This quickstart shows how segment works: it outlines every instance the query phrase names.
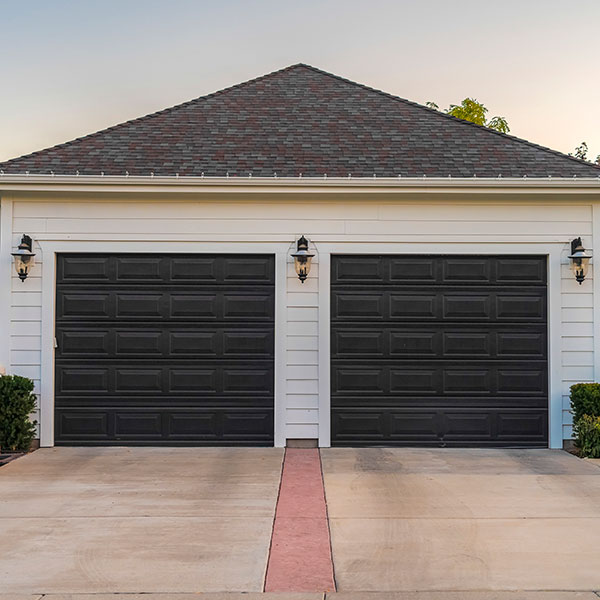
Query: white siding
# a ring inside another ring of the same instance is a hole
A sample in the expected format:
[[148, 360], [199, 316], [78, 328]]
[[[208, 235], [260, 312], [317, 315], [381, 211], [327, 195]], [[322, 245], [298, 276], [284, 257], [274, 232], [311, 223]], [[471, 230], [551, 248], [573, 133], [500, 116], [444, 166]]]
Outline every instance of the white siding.
[[[551, 365], [561, 373], [562, 388], [563, 436], [570, 437], [570, 415], [568, 409], [568, 391], [571, 383], [594, 380], [594, 327], [593, 268], [582, 286], [575, 282], [568, 267], [568, 240], [581, 235], [587, 248], [592, 246], [592, 202], [572, 197], [560, 201], [551, 195], [521, 196], [520, 201], [498, 200], [493, 194], [475, 199], [454, 195], [444, 200], [367, 197], [357, 200], [348, 196], [335, 197], [332, 193], [309, 200], [293, 197], [276, 200], [220, 201], [216, 193], [208, 200], [198, 197], [183, 201], [168, 199], [127, 200], [124, 196], [113, 200], [45, 200], [33, 197], [14, 200], [10, 216], [13, 248], [23, 232], [40, 241], [140, 241], [215, 242], [253, 242], [289, 244], [303, 233], [317, 246], [353, 243], [355, 251], [365, 244], [366, 251], [397, 252], [396, 244], [423, 243], [427, 245], [442, 244], [451, 252], [454, 244], [477, 244], [481, 252], [486, 252], [486, 243], [503, 244], [509, 254], [513, 244], [546, 243], [562, 251], [560, 315], [560, 364]], [[317, 255], [308, 280], [302, 285], [298, 280], [289, 257], [286, 280], [287, 328], [285, 343], [285, 438], [314, 438], [318, 436], [319, 410], [319, 286], [319, 261]], [[11, 359], [9, 371], [33, 378], [39, 391], [40, 381], [41, 290], [44, 258], [37, 244], [38, 264], [24, 284], [15, 275], [11, 279], [10, 337], [8, 348]]]

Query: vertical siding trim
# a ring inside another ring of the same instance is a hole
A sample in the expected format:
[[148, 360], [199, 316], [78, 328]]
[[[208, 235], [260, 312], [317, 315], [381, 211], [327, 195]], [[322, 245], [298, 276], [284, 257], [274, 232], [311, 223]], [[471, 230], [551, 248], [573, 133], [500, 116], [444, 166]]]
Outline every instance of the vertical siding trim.
[[[593, 278], [593, 332], [594, 334], [593, 341], [594, 381], [600, 381], [600, 268], [598, 271]], [[593, 257], [597, 252], [600, 253], [600, 204], [594, 203], [592, 206], [592, 233], [593, 231], [592, 243]], [[600, 256], [592, 258], [592, 262], [600, 261]]]
[[331, 272], [331, 252], [319, 250], [319, 299], [318, 316], [319, 322], [318, 326], [319, 336], [318, 344], [319, 404], [319, 447], [330, 447], [331, 430], [330, 421], [331, 417], [330, 400], [331, 393], [330, 382], [331, 373], [330, 368], [330, 302], [331, 292], [330, 288]]
[[11, 297], [12, 241], [13, 207], [12, 199], [8, 199], [4, 197], [0, 200], [0, 366], [4, 367], [8, 374], [10, 366], [11, 339], [10, 334]]
[[54, 447], [54, 352], [55, 313], [56, 249], [55, 244], [40, 242], [44, 261], [44, 268], [42, 279], [41, 336], [41, 379], [40, 392], [41, 396], [40, 405], [40, 446], [45, 447]]
[[287, 252], [276, 252], [275, 257], [275, 322], [274, 326], [275, 332], [275, 354], [274, 367], [275, 371], [274, 392], [274, 447], [286, 447], [286, 425], [287, 383], [286, 379], [287, 373]]
[[562, 339], [561, 335], [562, 321], [562, 302], [561, 247], [553, 247], [548, 254], [548, 284], [547, 288], [548, 302], [548, 318], [547, 322], [548, 334], [549, 408], [549, 447], [559, 449], [563, 447], [562, 383], [563, 371], [561, 364], [561, 349]]

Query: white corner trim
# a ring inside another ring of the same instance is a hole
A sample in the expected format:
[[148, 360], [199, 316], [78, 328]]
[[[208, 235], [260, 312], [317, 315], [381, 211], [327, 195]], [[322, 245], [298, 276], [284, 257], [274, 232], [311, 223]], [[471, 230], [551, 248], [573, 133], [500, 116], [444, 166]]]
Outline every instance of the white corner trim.
[[563, 445], [562, 384], [562, 340], [561, 336], [562, 320], [561, 310], [562, 306], [561, 254], [565, 244], [553, 246], [547, 250], [548, 257], [547, 272], [547, 293], [548, 309], [547, 326], [548, 348], [548, 375], [549, 379], [548, 386], [549, 408], [549, 448], [562, 449]]
[[287, 438], [286, 431], [287, 383], [286, 378], [287, 352], [287, 247], [285, 252], [279, 251], [275, 254], [275, 322], [274, 327], [275, 331], [274, 340], [275, 363], [274, 390], [274, 447], [285, 447]]
[[55, 379], [54, 356], [55, 316], [56, 296], [55, 292], [56, 272], [56, 244], [42, 242], [38, 242], [42, 251], [43, 259], [41, 309], [41, 380], [40, 389], [41, 393], [40, 408], [40, 446], [45, 447], [54, 447], [54, 394], [55, 388], [54, 383]]
[[331, 292], [330, 288], [331, 274], [331, 254], [319, 245], [319, 280], [318, 289], [319, 295], [318, 318], [318, 373], [319, 381], [318, 385], [319, 397], [319, 447], [329, 447], [331, 443], [331, 388], [330, 383], [331, 371], [330, 362], [331, 358], [330, 325], [330, 304]]
[[12, 257], [13, 201], [5, 197], [0, 199], [0, 367], [4, 367], [8, 375], [10, 368], [11, 337], [10, 333], [11, 311], [11, 287]]

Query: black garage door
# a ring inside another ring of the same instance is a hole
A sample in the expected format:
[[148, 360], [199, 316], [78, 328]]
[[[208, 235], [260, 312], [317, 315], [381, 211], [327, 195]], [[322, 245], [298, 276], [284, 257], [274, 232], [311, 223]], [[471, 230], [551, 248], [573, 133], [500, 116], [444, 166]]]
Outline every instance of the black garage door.
[[274, 257], [225, 255], [67, 254], [57, 257], [55, 436], [57, 444], [273, 445], [274, 333]]
[[548, 427], [546, 303], [546, 257], [470, 256], [336, 256], [332, 257], [332, 444], [341, 445], [547, 446]]

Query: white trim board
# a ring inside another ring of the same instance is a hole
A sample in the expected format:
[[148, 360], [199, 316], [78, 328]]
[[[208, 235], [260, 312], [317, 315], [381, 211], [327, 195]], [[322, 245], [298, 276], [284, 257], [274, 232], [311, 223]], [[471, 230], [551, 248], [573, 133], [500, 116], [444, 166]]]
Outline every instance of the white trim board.
[[286, 321], [286, 262], [289, 243], [281, 244], [228, 243], [224, 244], [193, 242], [85, 242], [77, 241], [47, 242], [41, 241], [40, 245], [44, 259], [44, 269], [42, 285], [41, 346], [41, 360], [40, 443], [42, 447], [54, 447], [54, 342], [56, 303], [56, 255], [62, 253], [90, 252], [109, 253], [180, 253], [193, 254], [208, 253], [233, 254], [244, 252], [275, 255], [275, 338], [274, 379], [275, 383], [274, 400], [275, 405], [274, 426], [274, 439], [276, 448], [285, 446], [286, 437], [285, 433]]
[[319, 401], [320, 417], [327, 414], [327, 429], [322, 425], [319, 430], [319, 446], [330, 447], [330, 434], [329, 423], [331, 408], [330, 373], [330, 342], [329, 309], [331, 300], [330, 279], [331, 254], [413, 254], [417, 253], [432, 254], [514, 255], [529, 254], [547, 255], [548, 274], [547, 290], [548, 306], [548, 348], [549, 448], [563, 448], [562, 419], [561, 339], [561, 254], [565, 247], [565, 243], [549, 244], [524, 243], [518, 244], [502, 244], [494, 243], [482, 244], [464, 243], [451, 245], [436, 243], [401, 243], [395, 244], [383, 243], [364, 244], [358, 245], [352, 242], [335, 244], [327, 243], [319, 244], [320, 274], [326, 281], [319, 284], [319, 334]]

